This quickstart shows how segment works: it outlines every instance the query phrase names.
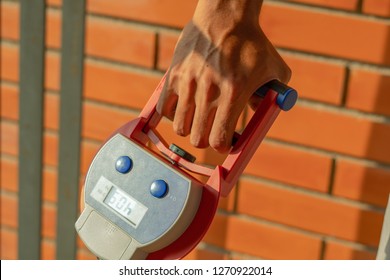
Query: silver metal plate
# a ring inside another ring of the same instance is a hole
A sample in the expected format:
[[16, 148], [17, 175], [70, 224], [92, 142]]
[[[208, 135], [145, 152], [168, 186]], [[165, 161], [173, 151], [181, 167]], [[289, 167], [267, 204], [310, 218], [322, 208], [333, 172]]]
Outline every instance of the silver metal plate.
[[[197, 210], [202, 192], [202, 186], [195, 180], [190, 178], [174, 168], [169, 164], [156, 157], [135, 143], [118, 133], [108, 141], [99, 151], [92, 163], [86, 179], [85, 198], [86, 203], [141, 244], [147, 244], [159, 239], [179, 223], [181, 229], [175, 229], [176, 235], [181, 234], [190, 223]], [[164, 180], [168, 186], [167, 194], [160, 198], [153, 196], [150, 191], [151, 185], [156, 180]], [[128, 156], [132, 161], [132, 168], [128, 173], [122, 174], [116, 170], [115, 165], [117, 159], [122, 156]], [[122, 199], [123, 203], [128, 203], [129, 209], [125, 209], [123, 205], [116, 207], [110, 199], [111, 192]]]

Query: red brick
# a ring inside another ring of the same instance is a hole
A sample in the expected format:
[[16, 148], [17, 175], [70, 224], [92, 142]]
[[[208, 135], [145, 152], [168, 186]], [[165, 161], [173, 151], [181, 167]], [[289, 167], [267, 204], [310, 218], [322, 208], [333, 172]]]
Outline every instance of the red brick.
[[229, 216], [223, 215], [217, 213], [214, 218], [210, 227], [203, 240], [205, 242], [221, 248], [226, 248], [227, 245], [226, 245], [229, 232]]
[[[15, 82], [19, 82], [19, 46], [11, 44], [1, 44], [1, 56], [0, 65], [2, 70], [0, 74], [1, 74], [1, 78], [7, 81]], [[46, 89], [59, 90], [59, 58], [58, 54], [50, 53], [46, 53], [45, 66], [45, 75], [44, 80]]]
[[348, 93], [346, 101], [346, 106], [350, 108], [361, 110], [367, 112], [381, 114], [390, 116], [390, 107], [387, 105], [390, 104], [390, 95], [386, 93], [390, 90], [390, 73], [380, 72], [355, 67], [351, 69], [350, 79], [348, 89]]
[[102, 106], [94, 104], [84, 104], [83, 109], [83, 124], [82, 122], [83, 131], [82, 135], [87, 138], [99, 140], [106, 140], [113, 132], [124, 124], [138, 116], [133, 113], [121, 110], [115, 110], [115, 108], [111, 108], [106, 106]]
[[53, 170], [45, 168], [44, 167], [43, 178], [43, 199], [48, 201], [55, 202], [57, 201], [57, 172]]
[[[161, 75], [149, 74], [143, 74], [136, 72], [130, 71], [124, 68], [90, 61], [87, 61], [85, 67], [84, 96], [94, 100], [116, 104], [133, 108], [143, 108], [147, 101], [150, 97], [161, 78]], [[18, 56], [18, 51], [16, 46], [6, 46], [2, 45], [5, 59], [1, 59], [6, 63], [1, 67], [7, 66], [1, 77], [6, 80], [18, 82], [18, 65], [19, 61]], [[59, 58], [57, 54], [53, 53], [48, 53], [46, 57], [45, 85], [46, 89], [59, 90]]]
[[313, 195], [275, 187], [247, 180], [242, 180], [240, 188], [237, 210], [241, 213], [246, 214], [284, 224], [313, 232], [374, 246], [378, 246], [383, 218], [383, 213], [365, 209], [343, 203], [324, 197], [318, 197]]
[[281, 140], [300, 144], [354, 156], [364, 158], [390, 163], [390, 150], [386, 148], [390, 142], [390, 124], [379, 122], [363, 117], [347, 114], [341, 111], [333, 111], [325, 109], [298, 105], [290, 111], [286, 113], [282, 112], [270, 130], [267, 136]]
[[54, 48], [60, 48], [61, 44], [61, 31], [62, 27], [61, 16], [61, 10], [47, 10], [46, 14], [45, 39], [45, 43], [47, 47]]
[[121, 67], [116, 67], [111, 65], [92, 62], [87, 62], [85, 69], [85, 85], [84, 92], [86, 98], [108, 103], [115, 104], [132, 108], [143, 108], [149, 99], [162, 76], [158, 75], [141, 73], [130, 71]]
[[[15, 124], [3, 122], [1, 124], [1, 132], [2, 130], [1, 137], [1, 152], [5, 154], [16, 156], [18, 155], [18, 126]], [[57, 156], [57, 149], [58, 143], [57, 135], [50, 133], [44, 133], [43, 142], [44, 147], [43, 152], [43, 163], [49, 165], [56, 166], [58, 161]]]
[[[14, 44], [1, 44], [1, 56], [0, 65], [2, 70], [0, 74], [1, 79], [8, 81], [15, 82], [19, 82], [19, 46]], [[47, 53], [45, 61], [45, 87], [49, 89], [58, 90], [59, 88], [59, 58], [57, 54]]]
[[101, 145], [96, 143], [84, 140], [81, 144], [81, 152], [80, 167], [80, 171], [82, 174], [86, 174], [89, 167], [95, 155], [101, 146]]
[[7, 230], [2, 228], [0, 231], [0, 248], [1, 252], [0, 255], [0, 259], [5, 260], [14, 260], [18, 259], [17, 253], [18, 251], [18, 239], [17, 232], [12, 230]]
[[[45, 133], [43, 140], [44, 144], [43, 155], [43, 164], [50, 166], [57, 166], [58, 162], [58, 135], [50, 133]], [[7, 137], [2, 138], [2, 152], [6, 154], [17, 156], [18, 154], [18, 144], [17, 140], [18, 134], [17, 126], [7, 124], [2, 126], [2, 132], [6, 131], [2, 136], [7, 133]], [[81, 157], [82, 166], [85, 172], [88, 167], [91, 159], [91, 158], [99, 145], [93, 144], [94, 145], [88, 144], [88, 147], [83, 149], [84, 153]], [[4, 141], [7, 141], [7, 143], [3, 145]], [[48, 181], [52, 181], [52, 179], [48, 179]]]
[[[182, 27], [191, 19], [197, 2], [196, 0], [192, 0], [184, 2], [175, 0], [153, 0], [145, 2], [139, 1], [113, 0], [109, 2], [102, 0], [91, 0], [87, 2], [87, 11], [90, 13], [137, 21], [143, 21], [149, 23], [161, 25], [166, 25], [176, 27]], [[48, 0], [47, 2], [52, 6], [60, 6], [62, 1], [60, 0]]]
[[348, 16], [341, 14], [317, 11], [283, 5], [277, 3], [267, 2], [263, 6], [260, 18], [261, 25], [269, 38], [276, 46], [286, 48], [362, 61], [379, 64], [390, 65], [390, 58], [388, 50], [390, 45], [389, 36], [390, 26], [383, 21], [375, 20], [354, 16]]
[[[16, 192], [18, 191], [18, 164], [17, 159], [1, 159], [1, 188], [9, 191]], [[44, 200], [53, 202], [57, 202], [57, 173], [55, 170], [48, 168], [43, 168], [43, 192], [42, 196]]]
[[13, 192], [17, 192], [18, 190], [18, 176], [17, 159], [1, 158], [0, 181], [0, 185], [1, 189], [2, 189]]
[[333, 194], [339, 196], [372, 204], [382, 207], [386, 207], [388, 194], [390, 193], [390, 169], [388, 168], [372, 165], [367, 165], [352, 161], [337, 159], [333, 190]]
[[378, 16], [389, 17], [390, 15], [390, 0], [364, 0], [363, 5], [363, 12], [369, 14], [377, 15]]
[[300, 98], [305, 98], [333, 104], [340, 105], [341, 103], [344, 87], [344, 82], [346, 70], [344, 65], [301, 57], [282, 53], [282, 56], [291, 69], [292, 71], [292, 76], [289, 85], [295, 88], [298, 92]]
[[60, 108], [59, 110], [60, 104], [59, 95], [55, 94], [45, 94], [44, 103], [44, 126], [49, 129], [58, 130], [59, 126], [59, 118]]
[[58, 54], [56, 53], [48, 52], [50, 53], [46, 53], [45, 62], [45, 71], [44, 84], [46, 89], [48, 89], [58, 91], [60, 88], [60, 58]]
[[[148, 67], [152, 67], [154, 62], [154, 57], [155, 35], [152, 30], [137, 28], [131, 25], [111, 20], [87, 17], [86, 26], [85, 50], [87, 55], [95, 56]], [[53, 10], [47, 11], [46, 38], [46, 46], [53, 48], [60, 48], [61, 42], [61, 11]], [[4, 21], [5, 31], [2, 35], [3, 38], [19, 40], [19, 14], [18, 5], [11, 3], [4, 5], [4, 13], [5, 17]]]
[[[18, 127], [14, 124], [2, 122], [1, 125], [1, 152], [5, 154], [16, 156], [18, 155]], [[50, 166], [57, 166], [58, 158], [58, 139], [57, 135], [51, 133], [51, 134], [46, 133], [44, 137], [43, 164]], [[81, 172], [85, 174], [95, 154], [100, 146], [100, 144], [83, 141], [81, 148], [82, 153], [81, 156]], [[53, 182], [53, 179], [48, 179], [48, 182]]]
[[[121, 22], [105, 19], [100, 19], [92, 17], [86, 17], [85, 44], [85, 51], [87, 55], [109, 59], [116, 61], [139, 65], [150, 68], [153, 67], [154, 59], [155, 35], [153, 31], [148, 29], [140, 28]], [[50, 14], [48, 28], [47, 42], [50, 47], [60, 48], [60, 34], [61, 18], [59, 13], [54, 12]]]
[[[1, 221], [2, 225], [5, 225], [12, 228], [18, 228], [18, 202], [16, 196], [5, 195], [1, 195]], [[44, 205], [42, 211], [42, 237], [54, 238], [56, 229], [56, 211], [53, 206]]]
[[341, 0], [343, 1], [337, 0], [288, 0], [286, 1], [293, 2], [304, 3], [308, 4], [321, 6], [335, 8], [346, 10], [357, 10], [358, 0]]
[[0, 215], [1, 225], [16, 229], [18, 226], [18, 199], [16, 195], [2, 194], [0, 196], [0, 211], [1, 209]]
[[220, 197], [219, 203], [218, 205], [219, 209], [222, 209], [226, 211], [233, 212], [235, 211], [235, 203], [237, 195], [236, 193], [237, 185], [236, 185], [227, 197]]
[[[2, 90], [1, 97], [2, 95], [1, 104], [1, 116], [7, 119], [14, 120], [19, 120], [19, 91], [17, 87], [11, 86], [2, 85]], [[55, 94], [50, 94], [46, 93], [44, 101], [44, 124], [45, 128], [58, 129], [59, 116], [59, 96]]]
[[62, 0], [46, 0], [47, 5], [53, 6], [57, 7], [62, 5]]
[[361, 249], [359, 249], [340, 243], [332, 241], [327, 241], [326, 244], [325, 248], [324, 259], [329, 260], [373, 260], [376, 258], [376, 254], [372, 252]]
[[177, 32], [165, 32], [161, 31], [158, 35], [158, 55], [157, 68], [161, 70], [167, 70], [171, 63], [171, 61], [177, 41], [179, 37], [179, 33]]
[[88, 55], [103, 57], [117, 61], [140, 65], [151, 68], [153, 67], [154, 61], [155, 33], [151, 30], [138, 28], [119, 22], [92, 18], [88, 17], [86, 25], [86, 51]]
[[40, 259], [45, 260], [55, 260], [56, 258], [56, 249], [55, 242], [54, 240], [50, 240], [46, 239], [41, 241], [41, 255]]
[[176, 27], [183, 27], [192, 17], [197, 1], [195, 0], [180, 1], [174, 0], [160, 0], [138, 1], [114, 0], [109, 2], [102, 0], [92, 0], [87, 2], [87, 10], [92, 13], [100, 14], [104, 15], [133, 20], [146, 22], [160, 25], [164, 25]]
[[18, 107], [19, 107], [18, 88], [15, 86], [13, 86], [1, 84], [0, 91], [0, 109], [1, 117], [4, 118], [14, 120], [18, 119], [19, 112]]
[[2, 121], [0, 124], [0, 132], [1, 130], [0, 137], [0, 149], [1, 153], [3, 153], [11, 155], [17, 155], [18, 153], [18, 129], [17, 125]]
[[263, 142], [253, 156], [244, 172], [246, 174], [263, 177], [274, 180], [323, 192], [327, 192], [328, 188], [332, 162], [331, 158], [326, 156], [317, 154], [310, 152], [294, 149], [283, 145], [266, 142]]
[[59, 146], [58, 139], [58, 135], [56, 134], [44, 134], [43, 143], [43, 163], [52, 166], [58, 166], [58, 144]]
[[50, 205], [44, 205], [42, 211], [42, 217], [41, 215], [42, 223], [42, 236], [48, 238], [54, 239], [56, 236], [56, 220], [57, 212], [54, 206]]
[[2, 1], [0, 4], [0, 34], [1, 38], [5, 38], [13, 40], [18, 40], [19, 38], [19, 4], [15, 2], [6, 2]]
[[321, 239], [304, 234], [270, 225], [265, 223], [256, 222], [233, 216], [217, 215], [211, 227], [204, 240], [206, 242], [229, 250], [246, 254], [260, 258], [271, 259], [317, 259], [320, 257], [321, 243]]
[[18, 46], [6, 44], [0, 44], [0, 55], [1, 53], [0, 66], [1, 70], [0, 72], [0, 76], [2, 80], [17, 82], [19, 78], [18, 79], [19, 73], [19, 63]]

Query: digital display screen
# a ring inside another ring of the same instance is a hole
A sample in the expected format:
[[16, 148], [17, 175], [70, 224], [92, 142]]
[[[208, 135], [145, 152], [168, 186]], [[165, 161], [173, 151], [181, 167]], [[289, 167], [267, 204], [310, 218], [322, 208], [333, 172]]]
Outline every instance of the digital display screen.
[[147, 209], [145, 206], [117, 187], [113, 185], [105, 198], [103, 202], [112, 209], [123, 217], [127, 219], [133, 226], [137, 227], [146, 213]]

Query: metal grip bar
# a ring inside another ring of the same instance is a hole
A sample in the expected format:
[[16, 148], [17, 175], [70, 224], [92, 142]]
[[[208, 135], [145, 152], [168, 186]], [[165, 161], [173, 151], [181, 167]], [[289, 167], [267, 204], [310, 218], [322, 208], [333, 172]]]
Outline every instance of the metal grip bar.
[[[295, 104], [298, 96], [296, 91], [292, 88], [274, 79], [258, 89], [255, 93], [263, 98], [250, 121], [241, 135], [235, 133], [234, 145], [222, 165], [223, 171], [223, 178], [221, 178], [221, 195], [226, 197], [233, 187], [258, 147], [281, 110], [286, 111], [290, 110]], [[156, 110], [156, 106], [163, 88], [167, 74], [165, 74], [151, 97], [139, 116], [144, 120], [143, 132], [148, 135], [152, 142], [156, 144], [161, 151], [166, 153], [166, 144], [154, 129], [158, 124], [162, 116]], [[205, 168], [198, 168], [200, 165], [179, 159], [182, 166], [188, 170], [206, 175], [210, 175], [211, 171], [206, 168], [206, 172], [199, 170], [205, 170]]]
[[264, 98], [263, 99], [243, 132], [234, 145], [231, 151], [223, 163], [222, 166], [226, 172], [221, 187], [221, 195], [226, 196], [228, 195], [240, 176], [275, 120], [281, 110], [286, 111], [290, 110], [295, 104], [298, 96], [296, 90], [276, 80], [272, 80], [258, 89], [258, 90], [254, 93]]

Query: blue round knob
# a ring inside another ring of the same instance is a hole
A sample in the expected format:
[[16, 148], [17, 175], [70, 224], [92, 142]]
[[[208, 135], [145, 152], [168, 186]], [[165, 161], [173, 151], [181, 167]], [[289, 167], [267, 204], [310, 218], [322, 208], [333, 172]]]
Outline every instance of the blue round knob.
[[165, 196], [168, 191], [168, 184], [163, 180], [155, 180], [152, 184], [151, 183], [150, 192], [153, 196], [157, 198], [161, 198]]
[[132, 167], [132, 160], [127, 156], [122, 156], [118, 158], [115, 164], [115, 167], [117, 171], [123, 174], [124, 174], [130, 171]]
[[291, 88], [288, 88], [284, 93], [280, 93], [277, 95], [277, 99], [276, 101], [279, 106], [281, 110], [286, 111], [290, 110], [295, 104], [297, 100], [298, 96], [297, 91]]

